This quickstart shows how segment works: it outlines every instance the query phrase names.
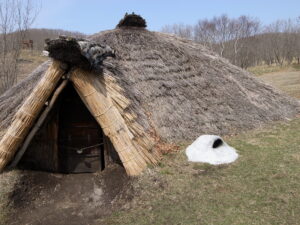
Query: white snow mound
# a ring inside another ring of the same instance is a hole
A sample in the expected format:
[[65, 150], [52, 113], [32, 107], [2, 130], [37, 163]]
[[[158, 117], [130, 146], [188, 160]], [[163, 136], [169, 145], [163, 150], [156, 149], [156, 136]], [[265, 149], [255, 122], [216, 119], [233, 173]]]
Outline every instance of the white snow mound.
[[188, 147], [187, 146], [186, 153], [189, 161], [196, 162], [202, 162], [211, 164], [215, 165], [232, 163], [233, 162], [238, 158], [238, 154], [237, 154], [235, 149], [231, 147], [225, 142], [223, 141], [221, 137], [214, 135], [203, 135], [199, 137]]

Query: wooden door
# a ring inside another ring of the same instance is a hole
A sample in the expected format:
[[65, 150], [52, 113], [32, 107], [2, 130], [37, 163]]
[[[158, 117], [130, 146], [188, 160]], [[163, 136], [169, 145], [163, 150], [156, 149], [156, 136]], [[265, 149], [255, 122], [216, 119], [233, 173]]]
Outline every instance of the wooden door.
[[69, 85], [64, 92], [62, 97], [59, 118], [59, 141], [60, 163], [62, 172], [71, 173], [93, 172], [104, 169], [104, 153], [103, 134], [101, 128], [83, 103], [73, 87]]

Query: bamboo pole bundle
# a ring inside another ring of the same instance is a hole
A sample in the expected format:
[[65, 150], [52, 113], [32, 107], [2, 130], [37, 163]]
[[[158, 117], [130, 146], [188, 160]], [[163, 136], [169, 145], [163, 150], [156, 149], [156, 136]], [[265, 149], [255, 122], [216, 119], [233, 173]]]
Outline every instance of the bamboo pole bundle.
[[[147, 159], [147, 162], [153, 164], [157, 164], [158, 160], [160, 159], [160, 155], [158, 151], [154, 147], [154, 140], [146, 133], [144, 129], [137, 121], [138, 117], [133, 108], [131, 104], [131, 100], [126, 97], [124, 89], [118, 84], [117, 80], [113, 77], [109, 71], [105, 71], [104, 75], [104, 79], [100, 80], [102, 84], [106, 87], [108, 94], [112, 100], [114, 105], [118, 110], [121, 114], [129, 130], [134, 136], [133, 142], [137, 147], [144, 155]], [[151, 153], [148, 151], [151, 150]]]
[[70, 78], [76, 90], [85, 104], [102, 128], [105, 135], [109, 137], [117, 152], [126, 170], [128, 175], [132, 176], [139, 175], [147, 165], [147, 162], [151, 162], [148, 157], [151, 157], [149, 152], [145, 153], [143, 149], [141, 152], [133, 142], [134, 136], [129, 130], [123, 118], [116, 107], [115, 107], [103, 81], [103, 78], [98, 75], [84, 71], [80, 69], [76, 69], [71, 74]]
[[22, 144], [30, 129], [33, 125], [37, 117], [43, 108], [45, 103], [57, 85], [58, 82], [62, 76], [65, 72], [61, 67], [59, 62], [54, 61], [32, 92], [27, 98], [19, 109], [14, 117], [10, 126], [2, 138], [0, 142], [0, 171], [2, 171], [15, 154], [15, 153], [20, 146]]

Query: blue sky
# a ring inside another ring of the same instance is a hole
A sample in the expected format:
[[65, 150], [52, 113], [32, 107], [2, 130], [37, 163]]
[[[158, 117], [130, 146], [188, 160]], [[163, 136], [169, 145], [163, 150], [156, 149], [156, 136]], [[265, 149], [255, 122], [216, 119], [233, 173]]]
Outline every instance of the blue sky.
[[185, 0], [183, 1], [175, 0], [86, 0], [32, 0], [42, 3], [42, 8], [33, 27], [44, 28], [56, 28], [74, 31], [79, 31], [88, 34], [92, 34], [100, 31], [114, 28], [118, 22], [126, 12], [134, 12], [141, 15], [146, 19], [149, 30], [160, 30], [163, 25], [178, 23], [189, 24], [194, 24], [200, 19], [209, 18], [220, 15], [224, 13], [232, 17], [237, 17], [241, 15], [246, 15], [258, 18], [265, 24], [267, 24], [278, 19], [294, 18], [300, 16], [300, 0], [206, 0]]

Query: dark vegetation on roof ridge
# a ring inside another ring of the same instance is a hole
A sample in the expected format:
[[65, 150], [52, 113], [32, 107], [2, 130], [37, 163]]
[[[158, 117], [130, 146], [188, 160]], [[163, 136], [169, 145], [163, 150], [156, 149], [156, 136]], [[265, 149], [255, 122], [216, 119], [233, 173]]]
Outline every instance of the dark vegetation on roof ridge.
[[59, 38], [51, 40], [46, 40], [45, 50], [49, 52], [49, 57], [60, 61], [67, 64], [69, 68], [75, 66], [87, 70], [93, 70], [97, 72], [102, 72], [102, 64], [104, 60], [108, 57], [115, 57], [115, 53], [113, 49], [106, 45], [102, 45], [88, 40], [82, 39], [77, 39], [72, 37], [60, 36]]
[[117, 28], [128, 27], [133, 27], [146, 28], [147, 26], [146, 22], [144, 18], [141, 17], [143, 16], [138, 15], [133, 12], [134, 13], [130, 14], [126, 13], [122, 19], [119, 22], [117, 26]]

